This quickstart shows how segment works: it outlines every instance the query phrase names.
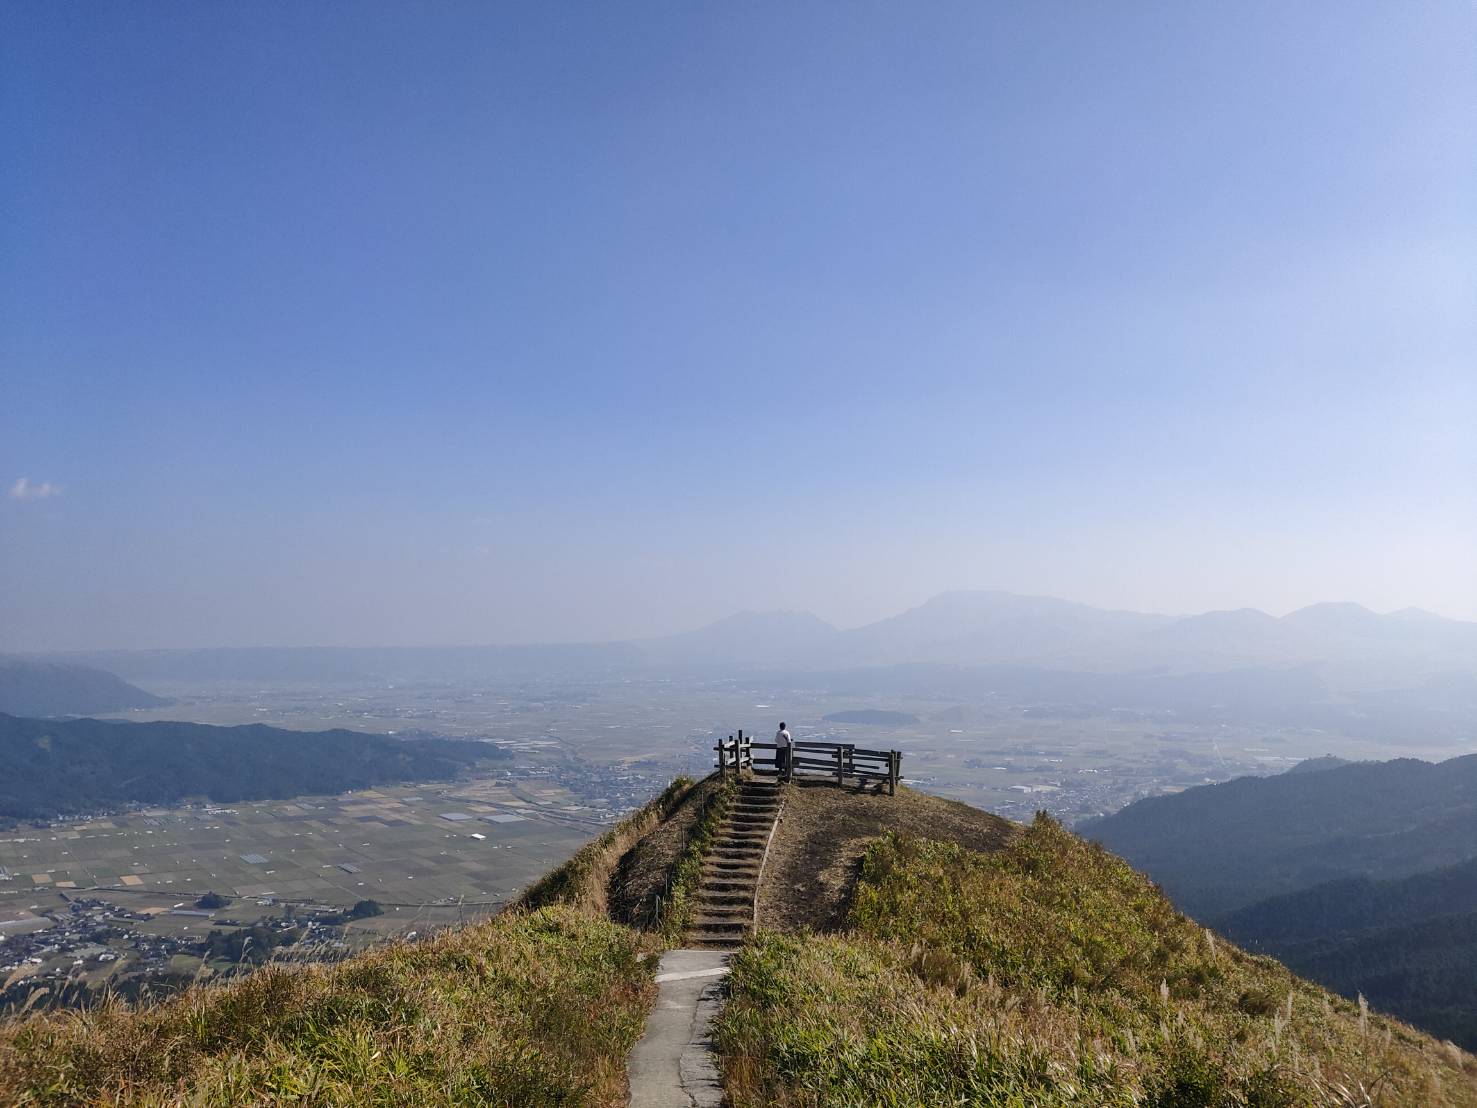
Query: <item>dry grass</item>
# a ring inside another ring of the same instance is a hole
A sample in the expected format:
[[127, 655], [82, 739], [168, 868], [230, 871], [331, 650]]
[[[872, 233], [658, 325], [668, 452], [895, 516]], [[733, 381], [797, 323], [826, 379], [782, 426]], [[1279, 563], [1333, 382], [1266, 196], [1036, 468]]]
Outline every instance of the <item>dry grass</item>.
[[683, 838], [680, 851], [674, 860], [657, 920], [661, 934], [668, 943], [679, 944], [692, 919], [704, 859], [726, 814], [738, 786], [734, 778], [720, 778], [705, 795], [701, 804], [694, 804], [695, 818]]
[[625, 1103], [624, 1056], [639, 1036], [655, 991], [637, 934], [562, 906], [531, 913], [514, 912], [413, 945], [397, 944], [331, 967], [291, 968], [272, 966], [225, 986], [200, 987], [140, 1012], [112, 1002], [83, 1013], [54, 1013], [9, 1024], [0, 1031], [0, 1087], [15, 1105], [223, 1105], [282, 1103], [309, 1105], [615, 1105]]
[[925, 1104], [1232, 1106], [1354, 1105], [1477, 1106], [1473, 1058], [1397, 1022], [1371, 1014], [1294, 976], [1274, 960], [1249, 956], [1179, 915], [1153, 885], [1121, 861], [1043, 818], [992, 855], [909, 836], [890, 836], [870, 849], [845, 935], [763, 935], [734, 962], [733, 999], [718, 1024], [727, 1088], [734, 1105]]
[[17, 1104], [218, 1105], [260, 1103], [319, 1105], [613, 1105], [625, 1103], [625, 1057], [640, 1035], [653, 997], [651, 940], [606, 919], [608, 888], [620, 859], [678, 806], [694, 786], [683, 777], [641, 810], [589, 844], [527, 891], [516, 910], [418, 944], [394, 944], [333, 966], [295, 967], [272, 965], [225, 984], [198, 986], [161, 1004], [135, 1010], [114, 999], [84, 1011], [34, 1016], [0, 1025], [0, 1095]]
[[691, 844], [698, 820], [706, 805], [725, 786], [722, 778], [712, 775], [698, 782], [685, 792], [667, 816], [620, 857], [608, 889], [609, 912], [612, 918], [627, 925], [649, 930], [658, 928], [663, 917], [661, 908], [672, 886], [675, 871]]
[[985, 852], [1003, 847], [1020, 829], [1017, 824], [967, 805], [901, 788], [893, 798], [871, 790], [841, 789], [822, 782], [787, 786], [784, 807], [771, 847], [760, 892], [759, 925], [785, 930], [806, 927], [827, 931], [843, 926], [865, 853], [881, 834], [894, 831], [953, 841]]
[[610, 890], [621, 861], [635, 845], [654, 830], [681, 805], [695, 785], [690, 777], [678, 777], [659, 795], [635, 813], [582, 848], [564, 864], [549, 872], [523, 894], [518, 903], [523, 908], [537, 908], [555, 904], [567, 904], [591, 915], [608, 916], [610, 907]]

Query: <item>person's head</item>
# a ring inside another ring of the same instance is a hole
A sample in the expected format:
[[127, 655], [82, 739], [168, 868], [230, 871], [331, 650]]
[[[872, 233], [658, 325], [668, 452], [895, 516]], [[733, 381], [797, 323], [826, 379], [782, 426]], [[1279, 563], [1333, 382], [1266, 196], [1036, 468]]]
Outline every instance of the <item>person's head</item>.
[[787, 729], [787, 724], [782, 720], [779, 725], [780, 730], [784, 730]]

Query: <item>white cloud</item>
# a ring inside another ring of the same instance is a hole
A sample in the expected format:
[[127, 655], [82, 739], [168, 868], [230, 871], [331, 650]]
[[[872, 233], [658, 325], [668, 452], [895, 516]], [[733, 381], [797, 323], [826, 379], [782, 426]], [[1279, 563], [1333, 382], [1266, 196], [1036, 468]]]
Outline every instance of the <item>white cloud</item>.
[[44, 499], [60, 495], [63, 490], [60, 486], [48, 481], [33, 484], [27, 477], [19, 477], [9, 489], [9, 496], [13, 499], [21, 500]]

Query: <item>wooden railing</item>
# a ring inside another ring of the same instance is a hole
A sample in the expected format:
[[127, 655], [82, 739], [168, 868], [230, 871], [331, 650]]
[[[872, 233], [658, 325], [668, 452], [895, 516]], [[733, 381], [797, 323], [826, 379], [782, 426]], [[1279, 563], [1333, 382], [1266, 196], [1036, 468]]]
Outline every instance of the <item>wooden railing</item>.
[[721, 777], [731, 771], [736, 775], [743, 769], [752, 769], [752, 739], [746, 738], [743, 731], [739, 730], [736, 737], [731, 734], [727, 740], [720, 740], [715, 749], [718, 756], [717, 767]]
[[887, 785], [888, 795], [893, 795], [900, 780], [901, 752], [894, 750], [874, 750], [857, 747], [853, 744], [815, 741], [792, 742], [788, 766], [781, 767], [777, 744], [756, 742], [739, 732], [716, 745], [720, 775], [731, 771], [737, 774], [746, 767], [756, 774], [777, 775], [788, 781], [796, 776], [833, 778], [839, 786], [849, 777], [861, 784], [874, 782]]

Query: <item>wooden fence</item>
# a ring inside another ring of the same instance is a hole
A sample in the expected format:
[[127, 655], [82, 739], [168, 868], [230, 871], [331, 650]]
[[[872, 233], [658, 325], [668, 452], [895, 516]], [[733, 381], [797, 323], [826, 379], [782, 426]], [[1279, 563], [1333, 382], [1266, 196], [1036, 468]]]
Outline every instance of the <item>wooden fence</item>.
[[716, 745], [717, 767], [722, 775], [732, 772], [736, 775], [746, 768], [756, 775], [780, 776], [784, 779], [823, 777], [832, 778], [841, 786], [849, 777], [861, 784], [874, 781], [887, 786], [888, 794], [893, 796], [900, 779], [901, 752], [894, 750], [874, 750], [857, 747], [853, 744], [812, 741], [797, 741], [792, 744], [789, 765], [781, 769], [777, 744], [756, 742], [741, 731]]

